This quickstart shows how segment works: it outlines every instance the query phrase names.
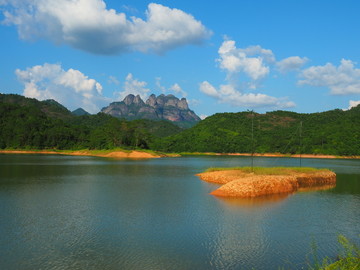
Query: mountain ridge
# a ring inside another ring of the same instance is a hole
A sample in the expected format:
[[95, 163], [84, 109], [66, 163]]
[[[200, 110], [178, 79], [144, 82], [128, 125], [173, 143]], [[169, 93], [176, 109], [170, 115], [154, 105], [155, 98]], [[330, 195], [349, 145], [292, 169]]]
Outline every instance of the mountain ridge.
[[122, 101], [113, 102], [109, 104], [109, 106], [102, 108], [101, 112], [111, 115], [118, 118], [123, 118], [129, 120], [141, 119], [160, 120], [167, 120], [172, 122], [181, 126], [185, 125], [192, 126], [201, 120], [199, 116], [198, 116], [191, 110], [189, 108], [186, 98], [179, 99], [173, 95], [166, 95], [162, 94], [158, 96], [151, 94], [145, 103], [139, 95], [128, 94]]

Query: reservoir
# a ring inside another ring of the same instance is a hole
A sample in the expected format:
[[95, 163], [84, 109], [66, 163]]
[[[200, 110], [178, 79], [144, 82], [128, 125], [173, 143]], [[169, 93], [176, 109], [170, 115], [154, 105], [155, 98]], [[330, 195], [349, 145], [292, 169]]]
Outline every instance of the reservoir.
[[[314, 246], [320, 259], [326, 256], [336, 258], [339, 246], [337, 238], [340, 233], [360, 246], [360, 160], [350, 159], [302, 159], [302, 165], [307, 167], [326, 168], [333, 170], [337, 175], [337, 185], [334, 189], [300, 192], [257, 199], [221, 199], [208, 194], [219, 186], [201, 181], [195, 174], [199, 173], [210, 167], [250, 166], [252, 158], [232, 156], [213, 156], [166, 158], [143, 160], [112, 159], [81, 156], [0, 154], [0, 269], [253, 269], [301, 269], [313, 261]], [[254, 166], [299, 166], [299, 160], [294, 158], [277, 158], [255, 157]]]

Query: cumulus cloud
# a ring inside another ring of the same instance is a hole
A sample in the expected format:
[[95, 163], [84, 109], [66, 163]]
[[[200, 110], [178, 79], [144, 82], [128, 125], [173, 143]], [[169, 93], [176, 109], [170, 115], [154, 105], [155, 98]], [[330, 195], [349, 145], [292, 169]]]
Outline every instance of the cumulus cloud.
[[223, 69], [229, 73], [228, 75], [241, 72], [245, 73], [249, 78], [256, 81], [262, 79], [268, 75], [270, 71], [269, 67], [266, 63], [271, 63], [275, 61], [275, 58], [271, 50], [264, 49], [259, 46], [251, 46], [244, 49], [236, 47], [235, 41], [231, 40], [225, 40], [222, 44], [218, 51], [219, 55], [219, 59], [216, 60], [220, 63], [220, 68]]
[[207, 81], [205, 81], [200, 84], [200, 91], [208, 95], [217, 99], [220, 103], [224, 103], [229, 104], [235, 107], [244, 107], [251, 108], [261, 107], [284, 108], [290, 108], [295, 106], [295, 103], [284, 98], [278, 98], [259, 93], [242, 93], [230, 84], [222, 85], [217, 89]]
[[34, 98], [41, 100], [53, 99], [64, 105], [72, 110], [81, 107], [91, 113], [95, 113], [99, 111], [100, 108], [108, 102], [108, 100], [102, 96], [102, 88], [101, 84], [85, 75], [79, 71], [73, 69], [65, 70], [58, 64], [50, 64], [46, 63], [43, 65], [39, 65], [28, 68], [24, 70], [17, 69], [15, 72], [19, 81], [24, 84], [23, 96]]
[[179, 84], [176, 83], [174, 84], [168, 89], [178, 95], [180, 95], [182, 97], [186, 97], [187, 95], [187, 93], [183, 90]]
[[[287, 98], [277, 98], [261, 93], [253, 93], [259, 88], [259, 82], [267, 76], [270, 72], [270, 66], [276, 64], [275, 56], [271, 50], [265, 49], [258, 45], [245, 48], [237, 48], [234, 40], [225, 40], [218, 50], [219, 56], [217, 60], [221, 69], [226, 71], [226, 83], [221, 85], [217, 88], [207, 81], [200, 83], [200, 91], [203, 93], [216, 99], [221, 103], [225, 103], [238, 107], [254, 107], [290, 108], [296, 105], [292, 102], [287, 100]], [[246, 81], [243, 77], [241, 83], [237, 78], [244, 74], [248, 77]]]
[[349, 104], [348, 110], [349, 110], [354, 107], [358, 107], [356, 106], [360, 105], [360, 100], [357, 101], [351, 100], [350, 99]]
[[145, 81], [141, 81], [133, 77], [134, 76], [130, 73], [125, 77], [125, 82], [123, 88], [124, 90], [117, 93], [118, 99], [123, 100], [127, 95], [132, 94], [136, 96], [136, 95], [140, 95], [140, 97], [144, 100], [146, 100], [150, 91], [150, 89], [146, 88], [147, 83]]
[[300, 69], [309, 59], [306, 57], [300, 58], [302, 57], [297, 56], [293, 56], [284, 59], [276, 63], [276, 65], [278, 69], [281, 73], [285, 73], [291, 71], [296, 71]]
[[221, 98], [220, 93], [218, 93], [217, 89], [212, 85], [209, 82], [205, 81], [200, 84], [200, 91], [209, 96], [216, 98]]
[[163, 53], [171, 49], [188, 44], [200, 44], [212, 34], [202, 23], [189, 14], [179, 9], [171, 8], [158, 4], [150, 3], [145, 13], [145, 19], [134, 17], [127, 18], [126, 13], [120, 13], [113, 9], [108, 9], [103, 0], [4, 0], [0, 2], [5, 19], [3, 23], [16, 26], [21, 39], [28, 40], [46, 39], [56, 44], [65, 44], [81, 50], [96, 54], [115, 54], [133, 51]]
[[304, 79], [297, 81], [301, 85], [308, 85], [320, 87], [327, 87], [331, 89], [331, 94], [337, 95], [360, 94], [360, 69], [355, 68], [355, 63], [350, 60], [342, 59], [340, 65], [337, 67], [330, 63], [323, 66], [313, 66], [302, 71], [301, 76]]
[[161, 77], [157, 77], [156, 79], [155, 77], [155, 83], [157, 87], [162, 91], [160, 92], [167, 93], [171, 92], [178, 96], [185, 97], [187, 96], [187, 92], [184, 91], [178, 83], [173, 84], [173, 85], [168, 88], [167, 88], [161, 84]]
[[114, 76], [109, 76], [108, 81], [108, 83], [118, 85], [120, 84], [119, 80]]

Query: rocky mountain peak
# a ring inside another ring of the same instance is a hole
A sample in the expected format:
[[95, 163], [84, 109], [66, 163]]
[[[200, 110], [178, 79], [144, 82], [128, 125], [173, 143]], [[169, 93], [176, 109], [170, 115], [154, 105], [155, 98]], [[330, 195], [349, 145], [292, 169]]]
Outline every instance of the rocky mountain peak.
[[124, 100], [120, 102], [112, 102], [109, 106], [102, 109], [102, 112], [106, 113], [119, 118], [123, 118], [131, 120], [136, 119], [168, 120], [175, 122], [184, 122], [195, 123], [201, 120], [193, 111], [189, 109], [186, 98], [179, 99], [173, 95], [166, 95], [162, 94], [158, 96], [151, 94], [145, 103], [139, 95], [135, 96], [131, 94], [124, 98]]
[[157, 102], [157, 99], [155, 95], [153, 94], [152, 93], [148, 99], [147, 98], [146, 104], [152, 107], [156, 107], [155, 106]]
[[133, 94], [129, 94], [129, 95], [125, 97], [123, 101], [126, 105], [130, 105], [134, 102], [135, 96]]
[[140, 95], [138, 95], [134, 98], [133, 102], [134, 104], [139, 105], [145, 105], [144, 101], [141, 99]]
[[185, 110], [189, 109], [188, 104], [186, 98], [182, 98], [178, 103], [178, 107]]

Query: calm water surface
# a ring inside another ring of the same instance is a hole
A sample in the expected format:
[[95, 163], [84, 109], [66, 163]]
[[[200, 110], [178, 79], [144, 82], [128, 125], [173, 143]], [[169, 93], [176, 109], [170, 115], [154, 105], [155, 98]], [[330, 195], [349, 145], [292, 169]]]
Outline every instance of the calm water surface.
[[[337, 174], [337, 187], [331, 190], [296, 193], [288, 196], [277, 196], [261, 200], [224, 200], [208, 195], [218, 186], [200, 181], [195, 175], [209, 167], [250, 166], [251, 159], [244, 157], [184, 157], [134, 161], [87, 157], [38, 155], [3, 155], [0, 159], [0, 269], [253, 269], [277, 269], [281, 267], [301, 270], [311, 258], [311, 243], [316, 242], [320, 256], [336, 256], [338, 248], [337, 235], [342, 234], [359, 245], [360, 225], [360, 160], [341, 160], [309, 159], [303, 160], [303, 166], [333, 169]], [[255, 158], [255, 166], [298, 166], [298, 160], [286, 158]]]

